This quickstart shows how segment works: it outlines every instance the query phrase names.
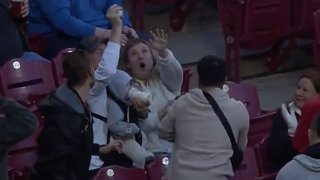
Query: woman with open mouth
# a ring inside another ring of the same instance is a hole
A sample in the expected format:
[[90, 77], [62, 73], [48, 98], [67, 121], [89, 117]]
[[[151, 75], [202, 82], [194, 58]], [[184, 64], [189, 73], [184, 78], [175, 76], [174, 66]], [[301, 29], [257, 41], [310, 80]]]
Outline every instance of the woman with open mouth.
[[143, 144], [147, 151], [155, 153], [170, 153], [172, 148], [171, 143], [160, 139], [158, 135], [158, 126], [160, 121], [166, 114], [167, 109], [170, 107], [171, 103], [180, 93], [183, 77], [183, 70], [180, 64], [169, 49], [167, 49], [168, 40], [168, 36], [163, 29], [156, 29], [156, 32], [151, 31], [151, 38], [148, 42], [142, 39], [135, 39], [129, 40], [124, 49], [122, 60], [122, 66], [133, 78], [141, 84], [141, 88], [146, 92], [150, 94], [150, 103], [148, 116], [144, 119], [140, 119], [140, 126], [144, 136]]

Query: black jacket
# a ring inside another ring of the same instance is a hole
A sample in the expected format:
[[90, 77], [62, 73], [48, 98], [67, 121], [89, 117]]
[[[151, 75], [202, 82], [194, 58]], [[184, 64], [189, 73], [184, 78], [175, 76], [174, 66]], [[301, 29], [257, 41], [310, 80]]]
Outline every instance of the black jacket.
[[[281, 114], [281, 109], [278, 109], [277, 113], [273, 121], [273, 124], [271, 132], [269, 139], [268, 148], [268, 155], [273, 165], [274, 169], [278, 170], [282, 168], [287, 162], [291, 161], [294, 156], [297, 155], [297, 151], [294, 149], [292, 139], [288, 134], [288, 126]], [[296, 118], [299, 119], [299, 117]]]
[[13, 100], [0, 97], [0, 114], [4, 114], [6, 117], [0, 117], [0, 180], [7, 180], [7, 150], [14, 144], [22, 140], [30, 135], [35, 129], [37, 127], [38, 123], [34, 115], [30, 111], [23, 107], [15, 101]]
[[92, 120], [90, 112], [84, 103], [82, 103], [77, 93], [73, 90], [65, 85], [62, 85], [53, 93], [39, 106], [41, 113], [44, 117], [45, 121], [44, 129], [40, 135], [38, 141], [39, 145], [38, 150], [38, 160], [34, 167], [35, 172], [32, 179], [51, 180], [85, 180], [89, 179], [88, 172], [91, 156], [98, 153], [99, 145], [93, 144], [93, 139]]

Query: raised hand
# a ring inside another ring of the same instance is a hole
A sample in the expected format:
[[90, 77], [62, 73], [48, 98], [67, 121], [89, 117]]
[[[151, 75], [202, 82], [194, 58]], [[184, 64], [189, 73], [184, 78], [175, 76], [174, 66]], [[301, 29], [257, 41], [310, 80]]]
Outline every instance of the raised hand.
[[121, 25], [122, 27], [122, 20], [123, 12], [123, 8], [115, 4], [111, 6], [108, 10], [106, 16], [111, 22], [113, 26], [117, 26]]
[[160, 53], [161, 51], [165, 51], [167, 47], [168, 43], [168, 34], [165, 33], [163, 29], [159, 29], [157, 28], [155, 32], [151, 31], [150, 32], [150, 33], [152, 37], [149, 41], [150, 41], [150, 44], [152, 48], [156, 50]]
[[290, 111], [290, 112], [288, 111], [285, 104], [282, 104], [281, 107], [281, 112], [282, 116], [287, 124], [288, 126], [288, 132], [289, 136], [293, 137], [295, 132], [298, 125], [298, 122], [295, 115], [294, 111]]

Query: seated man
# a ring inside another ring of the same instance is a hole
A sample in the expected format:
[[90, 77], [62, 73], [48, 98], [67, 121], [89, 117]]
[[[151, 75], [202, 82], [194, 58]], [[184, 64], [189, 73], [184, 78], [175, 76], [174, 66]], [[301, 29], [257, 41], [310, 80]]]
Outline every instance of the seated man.
[[10, 146], [27, 137], [32, 133], [37, 126], [37, 121], [34, 115], [29, 111], [13, 100], [7, 99], [0, 96], [0, 110], [5, 116], [4, 118], [0, 118], [0, 176], [1, 180], [8, 180], [7, 173], [7, 151], [10, 147]]
[[[167, 180], [174, 180], [178, 179], [189, 180], [199, 179], [200, 180], [207, 180], [211, 179], [220, 180], [227, 180], [234, 175], [231, 158], [234, 153], [231, 141], [233, 138], [239, 151], [245, 149], [247, 142], [247, 135], [249, 127], [249, 115], [244, 104], [231, 98], [222, 88], [226, 78], [226, 68], [225, 61], [213, 56], [206, 56], [198, 62], [197, 69], [199, 76], [199, 88], [191, 90], [190, 92], [182, 96], [172, 104], [165, 117], [161, 120], [159, 128], [159, 137], [174, 142], [175, 149], [172, 155], [171, 160], [166, 177]], [[212, 96], [222, 113], [216, 114], [207, 99], [207, 96]], [[230, 125], [231, 129], [226, 130], [221, 122], [226, 122]], [[226, 121], [223, 121], [221, 114], [224, 114]], [[226, 132], [234, 134], [232, 139], [232, 135]]]
[[320, 118], [319, 109], [316, 115], [313, 119], [310, 126], [309, 127], [308, 134], [309, 142], [310, 146], [301, 154], [294, 157], [293, 160], [286, 164], [280, 171], [277, 176], [276, 180], [313, 180], [320, 179]]
[[[0, 0], [0, 20], [1, 24], [0, 33], [0, 66], [4, 65], [8, 60], [15, 58], [21, 58], [31, 60], [40, 60], [45, 59], [34, 52], [28, 52], [29, 50], [26, 40], [19, 28], [19, 25], [17, 21], [13, 16], [10, 10], [11, 4], [9, 0]], [[27, 17], [29, 13], [29, 9], [28, 0], [25, 0], [21, 9], [21, 17]]]
[[[106, 17], [107, 10], [114, 4], [122, 5], [122, 0], [116, 0], [59, 0], [61, 1], [53, 0], [32, 0], [28, 28], [27, 26], [28, 33], [39, 33], [48, 37], [48, 45], [46, 48], [46, 57], [51, 58], [57, 54], [62, 49], [76, 46], [81, 38], [94, 35], [99, 37], [106, 38], [110, 37], [111, 31], [111, 22]], [[131, 24], [129, 21], [128, 14], [125, 12], [123, 16], [123, 34], [135, 37], [137, 36], [135, 31], [131, 28]], [[126, 43], [127, 37], [124, 35], [122, 37], [122, 43]]]

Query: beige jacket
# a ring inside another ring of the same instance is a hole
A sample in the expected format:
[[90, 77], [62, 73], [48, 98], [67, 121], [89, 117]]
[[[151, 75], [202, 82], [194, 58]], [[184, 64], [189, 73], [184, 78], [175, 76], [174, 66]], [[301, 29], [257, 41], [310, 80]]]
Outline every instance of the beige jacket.
[[[159, 136], [166, 140], [174, 142], [174, 151], [171, 159], [170, 166], [166, 175], [166, 180], [225, 180], [233, 176], [233, 171], [230, 159], [232, 155], [232, 149], [230, 140], [223, 126], [215, 113], [200, 89], [194, 89], [177, 100], [168, 113], [168, 114], [161, 122], [159, 128]], [[247, 143], [247, 134], [249, 127], [249, 115], [244, 105], [240, 102], [230, 98], [228, 94], [220, 89], [216, 88], [208, 92], [215, 98], [230, 124], [239, 147], [244, 150]]]

